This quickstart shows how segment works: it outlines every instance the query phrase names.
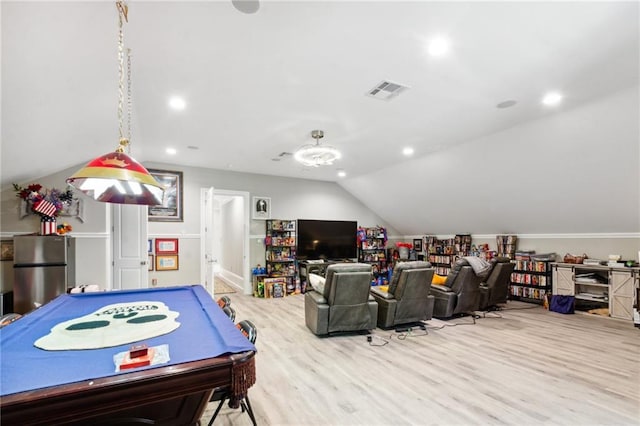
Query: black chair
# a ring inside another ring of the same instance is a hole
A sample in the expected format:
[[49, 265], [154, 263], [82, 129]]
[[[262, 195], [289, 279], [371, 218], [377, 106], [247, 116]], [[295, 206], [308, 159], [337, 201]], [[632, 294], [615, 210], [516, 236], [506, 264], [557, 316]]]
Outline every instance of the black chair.
[[236, 317], [236, 313], [234, 308], [228, 305], [222, 309], [225, 314], [229, 317], [232, 322], [234, 322]]
[[226, 296], [221, 296], [217, 301], [218, 306], [221, 308], [223, 308], [230, 305], [231, 303], [231, 301], [229, 297], [225, 295]]
[[355, 263], [344, 263], [340, 264], [332, 264], [327, 268], [325, 284], [322, 295], [315, 290], [305, 292], [305, 322], [308, 328], [316, 335], [323, 336], [339, 332], [366, 332], [376, 328], [378, 304], [370, 294], [372, 274], [372, 268], [371, 264]]
[[377, 323], [378, 327], [385, 329], [407, 324], [420, 323], [425, 320], [431, 320], [435, 298], [429, 294], [434, 271], [429, 262], [421, 261], [399, 262], [393, 272], [392, 278], [387, 293], [376, 287], [371, 287], [371, 293], [378, 304], [378, 310]]
[[475, 315], [474, 311], [478, 310], [480, 292], [479, 285], [482, 278], [475, 273], [467, 258], [460, 258], [452, 267], [443, 285], [432, 284], [429, 293], [435, 297], [435, 302], [433, 312], [433, 317], [440, 318], [449, 318], [455, 315], [464, 314]]
[[22, 316], [21, 314], [15, 313], [9, 313], [0, 317], [0, 328], [1, 328], [21, 318]]
[[[209, 402], [220, 401], [208, 425], [208, 426], [212, 426], [225, 401], [229, 399], [229, 406], [233, 408], [238, 408], [231, 406], [232, 402], [230, 398], [230, 389], [227, 387], [213, 389], [214, 391], [209, 401]], [[255, 344], [255, 341], [257, 337], [257, 330], [254, 324], [246, 319], [237, 324], [238, 329], [248, 338], [250, 342]], [[239, 400], [239, 406], [243, 412], [247, 412], [252, 422], [253, 426], [256, 426], [256, 422], [249, 398], [247, 393]]]
[[508, 298], [511, 279], [511, 275], [514, 269], [515, 264], [511, 262], [509, 258], [503, 257], [498, 257], [491, 260], [491, 264], [492, 268], [487, 277], [480, 285], [480, 298], [479, 311], [485, 311], [498, 310], [500, 304], [506, 304]]

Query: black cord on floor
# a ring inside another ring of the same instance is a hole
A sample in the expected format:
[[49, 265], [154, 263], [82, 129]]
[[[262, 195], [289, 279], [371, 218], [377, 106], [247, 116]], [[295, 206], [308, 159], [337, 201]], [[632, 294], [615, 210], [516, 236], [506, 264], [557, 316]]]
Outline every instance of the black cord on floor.
[[[389, 341], [385, 339], [378, 336], [373, 335], [369, 335], [368, 337], [367, 335], [367, 341], [369, 344], [369, 346], [384, 346], [388, 344], [390, 342]], [[374, 338], [379, 340], [383, 342], [381, 343], [374, 343]]]
[[425, 326], [424, 328], [420, 326], [419, 330], [423, 331], [423, 333], [417, 333], [411, 328], [406, 332], [400, 333], [397, 335], [397, 339], [400, 340], [404, 340], [409, 337], [420, 337], [429, 335], [428, 331]]
[[446, 324], [436, 327], [431, 327], [427, 326], [426, 329], [437, 330], [442, 329], [446, 327], [452, 327], [460, 325], [475, 325], [476, 323], [476, 318], [480, 317], [474, 313], [470, 315], [474, 321], [470, 322], [458, 323]]
[[503, 308], [499, 309], [502, 311], [511, 310], [523, 310], [532, 309], [536, 309], [541, 307], [540, 305], [537, 305], [529, 307], [513, 308]]

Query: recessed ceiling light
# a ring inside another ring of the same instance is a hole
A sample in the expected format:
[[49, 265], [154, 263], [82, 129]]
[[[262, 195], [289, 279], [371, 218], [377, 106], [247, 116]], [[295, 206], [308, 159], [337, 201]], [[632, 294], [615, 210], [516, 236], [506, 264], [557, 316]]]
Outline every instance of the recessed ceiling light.
[[404, 156], [410, 156], [414, 154], [414, 149], [411, 147], [405, 147], [402, 152]]
[[513, 100], [508, 100], [501, 102], [496, 105], [497, 108], [502, 109], [508, 108], [513, 106], [517, 104], [517, 101]]
[[343, 170], [339, 170], [337, 173], [338, 176], [341, 177], [346, 177], [346, 172]]
[[169, 105], [172, 109], [177, 110], [184, 110], [186, 107], [186, 103], [184, 99], [179, 97], [172, 97], [169, 101]]
[[427, 47], [427, 52], [432, 56], [441, 56], [447, 53], [450, 47], [450, 43], [448, 39], [439, 35], [430, 41]]
[[170, 155], [175, 155], [177, 152], [178, 151], [174, 148], [166, 148], [165, 152]]
[[545, 105], [549, 106], [553, 106], [557, 105], [562, 101], [563, 97], [561, 93], [557, 92], [549, 92], [543, 97], [542, 102]]

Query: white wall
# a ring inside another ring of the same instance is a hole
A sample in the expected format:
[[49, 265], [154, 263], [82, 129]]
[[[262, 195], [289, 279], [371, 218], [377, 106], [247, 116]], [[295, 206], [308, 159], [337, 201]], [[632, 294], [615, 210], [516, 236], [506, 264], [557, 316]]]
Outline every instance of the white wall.
[[250, 273], [242, 270], [243, 266], [244, 226], [244, 203], [242, 197], [236, 197], [222, 206], [222, 213], [220, 217], [222, 224], [220, 231], [222, 240], [222, 252], [221, 267], [227, 272], [242, 277]]
[[[403, 234], [445, 234], [466, 233], [495, 234], [640, 233], [640, 107], [639, 90], [637, 86], [593, 101], [575, 109], [550, 113], [544, 118], [437, 152], [422, 155], [409, 164], [391, 167], [342, 182], [342, 186], [391, 223]], [[496, 114], [509, 114], [511, 110], [496, 110]]]
[[[217, 189], [249, 192], [253, 196], [257, 195], [271, 198], [272, 217], [287, 219], [307, 218], [312, 219], [356, 220], [364, 226], [380, 225], [390, 227], [384, 221], [342, 188], [334, 183], [198, 168], [183, 167], [167, 164], [153, 163], [144, 165], [149, 168], [184, 171], [184, 222], [148, 222], [149, 238], [179, 238], [179, 271], [149, 271], [150, 284], [154, 279], [157, 286], [200, 283], [200, 189], [213, 186]], [[72, 235], [79, 239], [77, 281], [83, 284], [96, 284], [106, 288], [105, 278], [109, 277], [109, 262], [110, 254], [108, 205], [91, 200], [80, 194], [84, 204], [84, 223], [76, 218], [65, 218], [74, 228]], [[3, 238], [11, 236], [16, 233], [37, 232], [40, 224], [34, 215], [22, 220], [18, 219], [18, 200], [13, 191], [5, 191], [0, 194], [1, 230]], [[252, 220], [250, 225], [251, 241], [249, 254], [252, 267], [259, 263], [264, 264], [264, 250], [265, 220]], [[66, 178], [78, 169], [74, 167], [50, 176], [34, 180], [48, 187], [64, 188]], [[0, 274], [2, 289], [11, 289], [13, 280], [12, 263], [0, 261]], [[234, 206], [227, 220], [232, 229], [238, 228], [241, 214], [237, 213], [238, 204]], [[241, 259], [230, 259], [231, 268], [236, 269]], [[229, 241], [239, 240], [232, 236]]]

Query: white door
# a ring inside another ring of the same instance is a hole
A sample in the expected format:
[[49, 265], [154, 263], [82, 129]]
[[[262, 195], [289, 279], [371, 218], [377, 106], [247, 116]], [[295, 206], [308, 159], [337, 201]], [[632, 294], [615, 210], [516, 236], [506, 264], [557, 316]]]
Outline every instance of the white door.
[[214, 251], [214, 187], [201, 188], [201, 251], [202, 255], [201, 274], [201, 280], [206, 290], [213, 296], [215, 295], [214, 286], [214, 273], [217, 262]]
[[148, 287], [147, 220], [147, 206], [112, 204], [113, 280], [113, 290], [137, 289]]

